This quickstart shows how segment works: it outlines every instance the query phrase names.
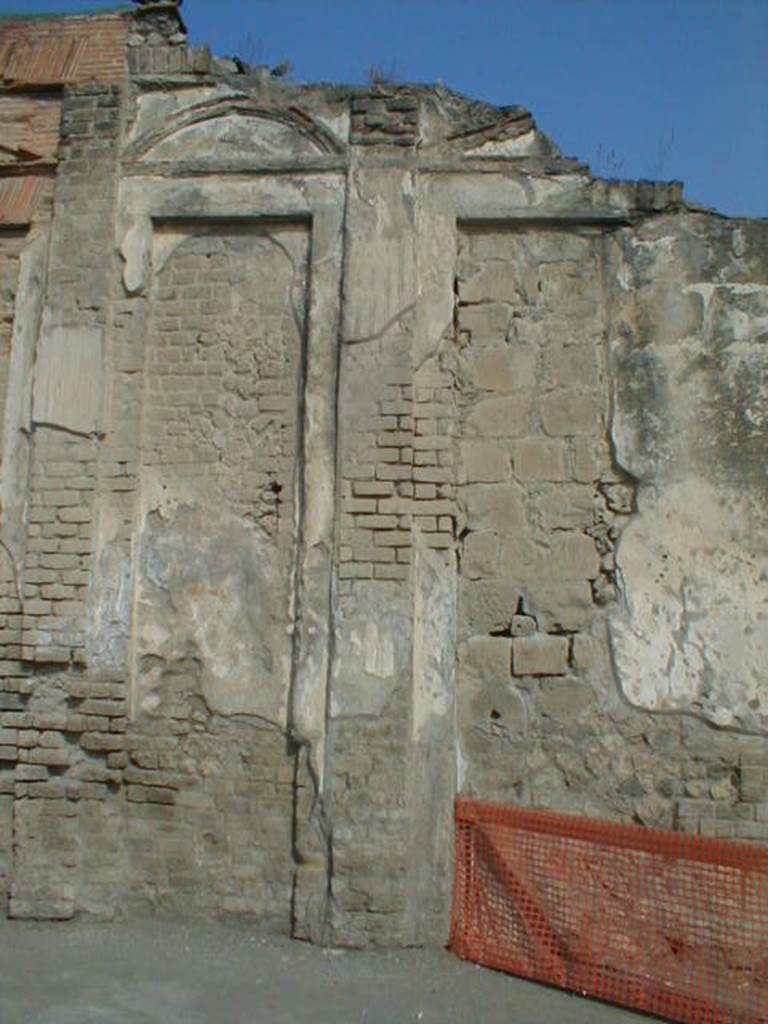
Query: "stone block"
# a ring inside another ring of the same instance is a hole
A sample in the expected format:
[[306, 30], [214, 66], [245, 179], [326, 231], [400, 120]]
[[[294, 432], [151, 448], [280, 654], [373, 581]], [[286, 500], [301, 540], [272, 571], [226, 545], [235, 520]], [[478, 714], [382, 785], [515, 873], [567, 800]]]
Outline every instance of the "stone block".
[[464, 634], [487, 634], [508, 628], [512, 617], [515, 613], [520, 597], [520, 591], [516, 584], [509, 580], [504, 579], [492, 581], [471, 581], [463, 582], [460, 588], [460, 610]]
[[602, 428], [599, 403], [593, 394], [569, 390], [561, 390], [541, 398], [539, 406], [543, 428], [546, 433], [553, 436], [568, 436], [597, 434]]
[[[47, 896], [30, 895], [30, 897], [11, 895], [8, 905], [8, 915], [11, 919], [22, 920], [69, 920], [75, 915], [75, 903], [74, 896], [53, 895]], [[72, 886], [63, 886], [71, 890]]]
[[167, 788], [143, 786], [141, 785], [128, 785], [126, 788], [126, 796], [128, 801], [136, 803], [147, 803], [154, 804], [171, 805], [175, 803], [176, 797], [175, 791]]
[[467, 528], [477, 531], [497, 531], [501, 534], [511, 534], [525, 529], [527, 520], [524, 494], [519, 486], [508, 484], [477, 485], [465, 492], [464, 498]]
[[756, 840], [764, 843], [768, 842], [768, 824], [764, 824], [759, 822], [739, 822], [734, 824], [733, 834], [736, 839]]
[[339, 579], [343, 580], [354, 579], [367, 579], [372, 577], [373, 573], [373, 566], [369, 563], [347, 563], [339, 567], [338, 573]]
[[591, 340], [578, 344], [552, 344], [545, 350], [543, 360], [544, 364], [543, 369], [546, 380], [555, 387], [594, 387], [598, 382], [598, 370], [595, 345]]
[[510, 632], [513, 637], [522, 637], [529, 636], [536, 632], [536, 620], [531, 616], [523, 614], [517, 614], [512, 617]]
[[81, 740], [82, 747], [86, 750], [96, 752], [105, 752], [120, 751], [124, 749], [125, 745], [125, 736], [111, 733], [87, 732], [82, 735]]
[[356, 497], [372, 497], [389, 496], [392, 492], [392, 483], [389, 481], [363, 481], [359, 480], [353, 482], [353, 492]]
[[617, 483], [604, 485], [601, 490], [604, 495], [607, 507], [614, 512], [625, 515], [629, 515], [634, 511], [635, 499], [635, 493], [634, 488], [624, 484]]
[[595, 490], [588, 485], [573, 483], [558, 484], [554, 483], [543, 483], [534, 496], [532, 503], [540, 519], [542, 528], [546, 530], [583, 529], [593, 524], [595, 501]]
[[473, 404], [466, 418], [466, 436], [499, 437], [519, 437], [527, 433], [531, 404], [531, 394], [521, 393], [495, 398], [483, 399]]
[[40, 764], [25, 764], [17, 764], [15, 771], [15, 779], [19, 782], [28, 782], [43, 781], [48, 778], [48, 773], [46, 767]]
[[531, 437], [514, 442], [511, 449], [514, 475], [521, 481], [541, 480], [546, 481], [564, 481], [567, 477], [565, 441]]
[[479, 353], [475, 359], [474, 370], [474, 382], [477, 387], [493, 392], [506, 393], [521, 389], [532, 389], [535, 383], [535, 355], [532, 349], [506, 345], [493, 347]]
[[510, 460], [508, 450], [502, 445], [492, 442], [472, 441], [462, 443], [461, 450], [461, 460], [460, 481], [466, 483], [486, 483], [503, 482], [509, 478], [510, 466]]
[[598, 640], [594, 637], [583, 634], [578, 634], [572, 638], [572, 659], [575, 668], [580, 671], [589, 671], [599, 667], [607, 654]]
[[508, 680], [510, 675], [511, 665], [511, 640], [504, 637], [476, 636], [469, 639], [462, 647], [460, 652], [461, 666], [482, 678]]
[[500, 566], [500, 575], [520, 582], [525, 581], [531, 584], [538, 583], [541, 573], [541, 549], [526, 533], [518, 533], [503, 538], [501, 549]]
[[376, 564], [374, 567], [374, 579], [399, 580], [405, 580], [409, 578], [410, 572], [408, 565], [402, 564]]
[[513, 268], [509, 263], [502, 261], [495, 261], [486, 263], [472, 264], [463, 262], [459, 270], [459, 293], [460, 301], [470, 303], [496, 301], [507, 302], [514, 298], [517, 286]]
[[492, 532], [471, 533], [465, 538], [462, 551], [461, 566], [462, 575], [469, 579], [491, 578], [499, 575], [500, 541], [498, 535]]
[[497, 343], [504, 342], [506, 338], [509, 319], [509, 310], [505, 305], [497, 303], [484, 303], [479, 305], [459, 306], [459, 331], [468, 331], [473, 345], [480, 343]]
[[542, 558], [542, 569], [544, 576], [556, 581], [565, 580], [570, 581], [596, 578], [600, 570], [600, 559], [593, 540], [590, 536], [580, 533], [562, 533], [554, 536], [547, 555]]
[[69, 749], [53, 748], [41, 748], [30, 750], [28, 757], [29, 764], [38, 765], [42, 765], [50, 767], [64, 767], [69, 765], [71, 761], [71, 755]]
[[530, 636], [513, 638], [512, 644], [512, 671], [515, 676], [549, 676], [564, 675], [568, 673], [569, 642], [567, 637], [537, 634]]
[[98, 328], [59, 328], [48, 329], [40, 338], [36, 366], [33, 417], [38, 422], [56, 425], [86, 434], [97, 430], [100, 422], [102, 394], [102, 363], [103, 331]]
[[526, 583], [522, 586], [525, 596], [525, 605], [537, 619], [540, 628], [546, 631], [563, 629], [568, 632], [586, 630], [591, 623], [595, 611], [590, 584], [586, 581], [564, 581], [556, 585], [532, 587]]

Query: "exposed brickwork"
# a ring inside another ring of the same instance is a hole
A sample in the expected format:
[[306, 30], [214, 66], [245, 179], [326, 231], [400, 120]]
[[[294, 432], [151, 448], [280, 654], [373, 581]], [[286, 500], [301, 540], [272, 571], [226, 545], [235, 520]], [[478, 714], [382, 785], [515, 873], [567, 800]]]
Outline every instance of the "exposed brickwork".
[[386, 370], [383, 396], [378, 401], [378, 415], [370, 418], [356, 433], [351, 451], [360, 461], [349, 461], [344, 466], [340, 546], [340, 579], [407, 579], [412, 558], [412, 530], [421, 531], [427, 547], [445, 552], [453, 546], [455, 485], [451, 436], [454, 412], [452, 391], [442, 375], [419, 373], [419, 385], [414, 387], [412, 370], [402, 368]]
[[419, 371], [415, 379], [413, 409], [413, 500], [412, 511], [414, 528], [420, 531], [428, 548], [443, 552], [446, 559], [454, 545], [456, 510], [455, 455], [453, 437], [456, 427], [455, 395], [449, 378], [444, 374], [427, 369]]
[[[57, 664], [82, 661], [85, 644], [85, 594], [90, 577], [98, 437], [77, 437], [42, 423], [35, 432], [28, 542], [24, 570], [24, 622], [21, 657], [25, 660]], [[62, 119], [61, 169], [55, 193], [59, 230], [51, 254], [49, 288], [56, 319], [63, 328], [103, 328], [107, 318], [106, 299], [110, 290], [110, 261], [104, 259], [108, 211], [112, 202], [118, 99], [114, 89], [104, 86], [78, 86], [65, 97]], [[91, 217], [101, 230], [101, 243], [90, 222]]]
[[344, 719], [333, 722], [331, 736], [334, 779], [332, 812], [334, 821], [331, 940], [341, 945], [364, 946], [372, 942], [390, 946], [402, 932], [407, 905], [404, 852], [408, 826], [408, 810], [405, 796], [407, 781], [405, 777], [408, 730], [406, 693], [400, 692], [376, 720]]
[[[147, 388], [143, 431], [142, 466], [159, 467], [179, 480], [194, 480], [243, 518], [253, 520], [273, 538], [290, 527], [293, 502], [293, 462], [296, 448], [297, 380], [301, 358], [294, 317], [303, 318], [303, 297], [306, 286], [306, 240], [303, 228], [282, 229], [273, 237], [268, 229], [204, 233], [181, 244], [160, 274], [152, 306], [152, 335], [146, 366]], [[251, 292], [253, 273], [283, 280], [285, 288], [260, 295]]]
[[351, 144], [364, 146], [385, 145], [407, 147], [414, 146], [418, 135], [418, 98], [408, 90], [383, 85], [374, 88], [368, 96], [358, 96], [353, 98], [351, 106], [352, 116], [350, 138]]
[[0, 170], [14, 168], [20, 164], [55, 161], [58, 148], [61, 101], [59, 96], [26, 94], [17, 92], [0, 92], [0, 122], [3, 140], [0, 146]]
[[290, 856], [294, 769], [293, 760], [286, 753], [284, 735], [276, 728], [204, 718], [197, 709], [179, 703], [157, 732], [140, 723], [128, 736], [128, 764], [123, 773], [126, 797], [125, 820], [127, 833], [121, 855], [131, 874], [130, 887], [122, 887], [121, 902], [138, 909], [163, 906], [190, 911], [218, 911], [252, 915], [285, 933], [290, 928], [290, 897], [293, 868]]
[[0, 83], [7, 86], [120, 81], [125, 75], [126, 19], [118, 14], [96, 17], [47, 18], [43, 21], [5, 20], [0, 24]]
[[[271, 599], [276, 610], [287, 607], [294, 509], [293, 484], [307, 250], [306, 230], [300, 226], [226, 228], [186, 226], [158, 236], [158, 254], [171, 247], [149, 300], [150, 331], [145, 355], [139, 471], [146, 482], [174, 479], [175, 491], [159, 504], [157, 543], [163, 545], [162, 516], [173, 516], [173, 505], [204, 496], [212, 508], [227, 509], [275, 548], [263, 561], [281, 562]], [[136, 873], [135, 892], [123, 898], [139, 905], [155, 903], [254, 914], [287, 932], [293, 867], [285, 852], [290, 847], [294, 793], [294, 757], [287, 752], [285, 730], [248, 716], [232, 721], [211, 713], [195, 649], [196, 640], [190, 635], [187, 658], [169, 661], [165, 652], [144, 653], [139, 667], [138, 700], [124, 767], [128, 822], [127, 854]], [[202, 575], [190, 584], [162, 578], [149, 568], [145, 589], [177, 586], [174, 601], [195, 601], [211, 584]], [[155, 598], [147, 596], [137, 618], [151, 630]], [[157, 840], [157, 819], [163, 820], [164, 841]], [[269, 681], [261, 677], [250, 685], [264, 687]]]

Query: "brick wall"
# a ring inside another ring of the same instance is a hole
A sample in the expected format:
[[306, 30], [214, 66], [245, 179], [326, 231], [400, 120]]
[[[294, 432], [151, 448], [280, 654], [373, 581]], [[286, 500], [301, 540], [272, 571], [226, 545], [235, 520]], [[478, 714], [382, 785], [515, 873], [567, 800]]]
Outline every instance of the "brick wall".
[[[127, 855], [135, 880], [132, 894], [122, 891], [120, 899], [254, 914], [283, 931], [289, 930], [293, 867], [290, 856], [295, 766], [287, 747], [284, 714], [271, 721], [253, 715], [248, 701], [234, 720], [219, 713], [226, 698], [210, 678], [205, 617], [216, 615], [216, 601], [247, 601], [247, 616], [231, 642], [241, 648], [232, 667], [240, 672], [274, 619], [270, 666], [261, 650], [246, 684], [248, 690], [274, 693], [285, 702], [291, 638], [279, 625], [287, 617], [293, 554], [294, 471], [306, 277], [307, 237], [303, 226], [174, 227], [158, 234], [158, 250], [174, 247], [155, 279], [148, 305], [150, 328], [145, 357], [143, 411], [137, 469], [143, 485], [141, 534], [134, 715], [124, 764], [128, 821]], [[240, 574], [238, 559], [250, 557], [234, 545], [252, 543], [231, 532], [230, 522], [248, 524], [270, 584]], [[175, 569], [166, 566], [177, 537], [196, 546]], [[184, 507], [202, 509], [199, 536], [187, 536]], [[148, 497], [161, 481], [170, 486], [156, 506]], [[172, 636], [160, 645], [153, 637], [160, 621]], [[168, 602], [179, 607], [178, 617], [168, 611]], [[157, 821], [163, 820], [163, 839], [157, 836]]]
[[47, 18], [39, 20], [3, 20], [0, 24], [0, 84], [17, 86], [30, 85], [119, 81], [125, 76], [126, 66], [125, 48], [127, 31], [127, 20], [119, 14], [94, 17]]
[[[36, 423], [33, 438], [26, 549], [22, 574], [21, 645], [4, 683], [17, 707], [4, 715], [4, 725], [17, 730], [14, 794], [15, 872], [10, 911], [22, 917], [39, 913], [67, 916], [73, 911], [81, 858], [77, 834], [80, 799], [103, 800], [115, 779], [106, 765], [107, 754], [122, 746], [124, 689], [118, 681], [77, 678], [85, 656], [86, 596], [92, 565], [94, 506], [99, 450], [98, 434], [70, 429], [68, 416], [81, 402], [64, 388], [49, 421]], [[118, 100], [109, 86], [81, 86], [65, 94], [62, 114], [60, 168], [55, 194], [57, 230], [51, 249], [45, 321], [49, 339], [44, 356], [38, 350], [38, 381], [45, 372], [56, 375], [58, 362], [78, 358], [70, 345], [85, 332], [104, 331], [111, 285], [110, 214], [113, 195]], [[29, 686], [31, 665], [45, 665], [52, 674], [45, 685]], [[61, 857], [51, 858], [50, 845], [60, 848]]]
[[22, 151], [21, 156], [31, 160], [39, 158], [46, 162], [55, 160], [58, 148], [61, 102], [59, 96], [32, 95], [16, 92], [0, 92], [0, 124], [2, 128], [2, 145], [8, 150], [0, 150], [0, 171], [4, 165], [13, 166], [11, 151]]

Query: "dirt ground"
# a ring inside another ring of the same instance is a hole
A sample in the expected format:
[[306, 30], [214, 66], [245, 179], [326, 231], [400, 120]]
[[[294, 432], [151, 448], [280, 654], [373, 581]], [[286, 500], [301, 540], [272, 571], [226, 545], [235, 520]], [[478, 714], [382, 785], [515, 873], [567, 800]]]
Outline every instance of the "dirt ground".
[[40, 924], [0, 921], [0, 1023], [7, 1024], [321, 1024], [443, 1024], [478, 1021], [487, 1024], [639, 1024], [650, 1019], [461, 962], [447, 952], [418, 950], [372, 953], [329, 951], [258, 932], [241, 923], [183, 923], [145, 920], [110, 924], [79, 923]]

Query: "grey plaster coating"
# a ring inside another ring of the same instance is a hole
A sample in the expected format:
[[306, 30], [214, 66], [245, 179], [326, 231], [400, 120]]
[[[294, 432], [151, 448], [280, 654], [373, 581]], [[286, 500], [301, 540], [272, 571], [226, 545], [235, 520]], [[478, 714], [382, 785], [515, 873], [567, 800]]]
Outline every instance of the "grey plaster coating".
[[303, 86], [212, 58], [174, 37], [130, 35], [130, 71], [122, 84], [73, 85], [64, 92], [53, 204], [23, 233], [0, 234], [0, 387], [4, 387], [0, 533], [0, 889], [14, 918], [116, 917], [134, 910], [246, 916], [280, 932], [336, 947], [418, 945], [445, 941], [452, 880], [452, 803], [456, 794], [747, 840], [768, 841], [766, 446], [767, 224], [726, 218], [685, 203], [680, 183], [603, 181], [560, 152], [522, 107], [497, 108], [431, 85]]
[[765, 349], [768, 284], [759, 263], [760, 237], [720, 222], [694, 216], [681, 227], [665, 219], [625, 240], [617, 287], [628, 296], [620, 307], [626, 314], [611, 349], [614, 372], [613, 441], [620, 466], [639, 481], [637, 515], [623, 533], [616, 555], [624, 609], [611, 619], [612, 647], [623, 690], [632, 702], [652, 709], [697, 711], [719, 725], [764, 731], [768, 722], [764, 673], [768, 643], [768, 551], [765, 544], [766, 442], [764, 408], [768, 376]]
[[44, 283], [47, 270], [49, 235], [44, 231], [37, 238], [30, 240], [21, 256], [15, 296], [16, 301], [25, 312], [24, 317], [14, 317], [7, 381], [7, 397], [4, 405], [5, 421], [3, 426], [2, 475], [0, 479], [1, 536], [5, 555], [13, 561], [17, 576], [23, 559], [25, 536], [25, 509], [27, 502], [26, 482], [29, 470], [30, 436], [35, 350], [42, 317]]
[[214, 510], [182, 507], [166, 517], [159, 513], [150, 513], [142, 534], [139, 589], [136, 601], [137, 630], [135, 654], [137, 669], [135, 688], [136, 714], [152, 714], [168, 695], [174, 697], [172, 681], [180, 664], [194, 664], [194, 677], [199, 696], [211, 712], [228, 715], [249, 713], [285, 727], [290, 648], [286, 624], [289, 609], [285, 594], [281, 602], [278, 567], [269, 542], [256, 527], [249, 528], [236, 520], [224, 520], [220, 531], [205, 530]]

